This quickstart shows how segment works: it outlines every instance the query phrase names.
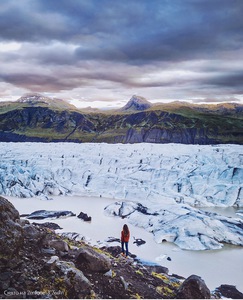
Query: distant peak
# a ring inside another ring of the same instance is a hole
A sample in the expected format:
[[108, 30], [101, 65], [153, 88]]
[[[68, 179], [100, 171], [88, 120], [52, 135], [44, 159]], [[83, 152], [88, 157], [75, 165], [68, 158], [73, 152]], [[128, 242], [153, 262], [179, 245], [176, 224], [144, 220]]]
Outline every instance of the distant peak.
[[28, 103], [39, 102], [43, 102], [48, 103], [51, 99], [51, 98], [44, 96], [38, 93], [29, 93], [25, 94], [16, 101], [24, 103], [26, 102]]
[[131, 110], [140, 111], [145, 110], [151, 107], [152, 105], [148, 100], [143, 97], [135, 95], [133, 95], [131, 99], [128, 102], [121, 110], [124, 111]]
[[54, 108], [65, 109], [75, 109], [75, 105], [74, 107], [73, 105], [68, 103], [68, 102], [61, 99], [53, 98], [48, 97], [38, 93], [28, 93], [26, 94], [25, 94], [17, 100], [17, 102], [24, 103], [26, 104], [24, 105], [34, 106], [38, 106]]

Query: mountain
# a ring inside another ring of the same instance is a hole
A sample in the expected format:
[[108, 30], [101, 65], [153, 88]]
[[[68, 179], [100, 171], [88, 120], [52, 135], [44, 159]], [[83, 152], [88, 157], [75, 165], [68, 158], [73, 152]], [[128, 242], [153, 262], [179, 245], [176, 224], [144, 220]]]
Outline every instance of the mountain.
[[28, 141], [57, 142], [65, 141], [68, 142], [95, 142], [118, 143], [139, 143], [143, 142], [152, 143], [172, 143], [195, 144], [223, 144], [228, 143], [243, 144], [243, 106], [238, 104], [226, 104], [218, 106], [206, 106], [194, 105], [184, 102], [178, 102], [163, 104], [157, 104], [153, 105], [145, 99], [141, 97], [133, 96], [125, 106], [119, 111], [84, 110], [80, 110], [64, 101], [59, 99], [53, 99], [36, 94], [31, 94], [21, 97], [17, 102], [0, 102], [0, 141], [7, 141], [24, 142]]
[[76, 109], [76, 107], [61, 99], [52, 98], [45, 96], [42, 95], [38, 93], [27, 93], [18, 99], [16, 102], [19, 103], [31, 106], [45, 106], [56, 109]]
[[124, 107], [119, 110], [126, 112], [124, 111], [142, 111], [147, 109], [151, 107], [152, 105], [151, 103], [144, 98], [140, 96], [133, 95], [132, 97]]
[[34, 104], [40, 102], [47, 103], [47, 104], [51, 103], [51, 98], [43, 96], [43, 95], [36, 93], [30, 93], [26, 94], [21, 97], [17, 100], [17, 102], [26, 103], [30, 103]]

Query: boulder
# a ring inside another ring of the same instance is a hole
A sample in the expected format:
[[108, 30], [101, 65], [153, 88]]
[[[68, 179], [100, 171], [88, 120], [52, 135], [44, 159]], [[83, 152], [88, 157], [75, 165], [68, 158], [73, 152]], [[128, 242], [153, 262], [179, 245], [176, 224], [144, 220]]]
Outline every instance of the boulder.
[[23, 244], [23, 230], [21, 226], [16, 221], [20, 219], [18, 211], [14, 207], [6, 198], [0, 197], [0, 247], [1, 251], [0, 260], [0, 265], [7, 265], [12, 259], [17, 257], [20, 249]]
[[67, 295], [69, 299], [76, 298], [84, 298], [91, 294], [91, 284], [89, 280], [85, 277], [82, 271], [74, 267], [76, 266], [71, 262], [61, 261], [56, 260], [56, 267], [61, 271], [64, 276], [65, 287], [67, 291]]
[[86, 247], [82, 247], [78, 252], [76, 256], [76, 266], [80, 269], [87, 269], [94, 272], [98, 272], [105, 273], [111, 269], [111, 262], [109, 258], [105, 255], [94, 250], [94, 249]]
[[23, 226], [24, 236], [25, 238], [36, 241], [36, 242], [42, 238], [43, 234], [41, 234], [41, 233], [34, 225], [30, 224], [26, 224]]
[[55, 268], [59, 262], [60, 261], [58, 256], [52, 256], [46, 263], [45, 267], [49, 270], [51, 270]]
[[122, 250], [120, 246], [111, 246], [107, 247], [102, 247], [101, 250], [104, 250], [111, 254], [112, 256], [117, 257], [122, 253]]
[[158, 273], [169, 274], [169, 269], [166, 267], [158, 265], [146, 265], [147, 270], [151, 273], [153, 272]]
[[135, 245], [140, 246], [146, 243], [146, 241], [140, 238], [136, 238], [133, 243], [133, 244], [137, 244]]
[[53, 230], [60, 229], [64, 229], [62, 228], [57, 224], [52, 222], [38, 223], [35, 222], [31, 224], [33, 224], [33, 225], [41, 227], [45, 227]]
[[80, 213], [77, 217], [85, 221], [92, 221], [90, 220], [92, 219], [90, 215], [89, 217], [86, 213], [80, 212]]
[[50, 240], [49, 242], [49, 246], [54, 248], [59, 251], [66, 252], [68, 252], [69, 251], [69, 247], [67, 243], [65, 241], [61, 240]]
[[1, 217], [0, 221], [3, 222], [5, 220], [11, 220], [15, 222], [15, 221], [20, 219], [19, 213], [15, 208], [12, 203], [7, 200], [7, 199], [0, 196], [0, 211]]
[[176, 298], [181, 299], [209, 299], [210, 297], [210, 291], [202, 278], [196, 275], [191, 275], [184, 281], [180, 287], [176, 296]]
[[237, 299], [243, 299], [243, 293], [242, 293], [236, 289], [236, 286], [231, 285], [227, 285], [225, 284], [223, 285], [222, 285], [216, 289], [216, 292], [219, 292], [221, 296], [228, 298]]

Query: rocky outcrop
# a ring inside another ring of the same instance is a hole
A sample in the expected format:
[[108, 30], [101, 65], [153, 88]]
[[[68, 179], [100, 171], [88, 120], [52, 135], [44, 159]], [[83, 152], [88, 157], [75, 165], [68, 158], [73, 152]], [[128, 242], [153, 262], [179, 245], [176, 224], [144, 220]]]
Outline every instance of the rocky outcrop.
[[86, 213], [80, 212], [80, 213], [77, 217], [83, 220], [83, 221], [90, 222], [92, 219], [90, 215], [89, 217]]
[[19, 252], [23, 245], [24, 240], [23, 237], [23, 233], [24, 231], [20, 224], [16, 222], [20, 219], [18, 211], [14, 207], [6, 198], [0, 197], [0, 250], [1, 248], [0, 257], [0, 266], [11, 265], [15, 262], [17, 257], [19, 256]]
[[176, 298], [183, 299], [209, 299], [210, 297], [210, 291], [206, 285], [204, 281], [201, 277], [194, 275], [192, 275], [186, 279], [182, 284], [179, 289], [178, 294], [177, 292]]
[[[60, 255], [66, 251], [68, 257], [72, 259], [72, 254], [67, 243], [45, 227], [31, 224], [27, 220], [19, 219], [19, 213], [9, 201], [4, 198], [0, 197], [0, 294], [0, 298], [30, 298], [34, 299], [47, 298], [80, 298], [89, 297], [92, 293], [92, 287], [90, 282], [85, 276], [82, 271], [76, 268], [74, 262], [67, 260], [62, 262], [58, 256], [49, 257], [54, 253]], [[54, 251], [42, 251], [52, 249]]]
[[63, 286], [69, 291], [70, 291], [69, 294], [70, 298], [83, 298], [90, 294], [92, 284], [91, 283], [85, 276], [82, 271], [76, 268], [74, 262], [60, 261], [58, 256], [52, 256], [46, 263], [46, 268], [51, 272], [57, 272], [63, 274], [62, 283]]
[[216, 289], [216, 294], [220, 295], [218, 296], [224, 298], [239, 299], [243, 299], [243, 293], [242, 293], [238, 290], [237, 290], [235, 286], [231, 285], [224, 284], [217, 288]]

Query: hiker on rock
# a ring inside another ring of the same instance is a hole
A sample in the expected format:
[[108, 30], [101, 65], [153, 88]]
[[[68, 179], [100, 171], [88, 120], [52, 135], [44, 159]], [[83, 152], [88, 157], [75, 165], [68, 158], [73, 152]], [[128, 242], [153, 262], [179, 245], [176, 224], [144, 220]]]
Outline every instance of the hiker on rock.
[[[128, 244], [130, 236], [130, 232], [128, 227], [127, 224], [124, 224], [123, 229], [121, 232], [121, 241], [122, 251], [122, 255], [126, 257], [128, 256]], [[124, 244], [126, 249], [126, 255], [125, 253]]]

